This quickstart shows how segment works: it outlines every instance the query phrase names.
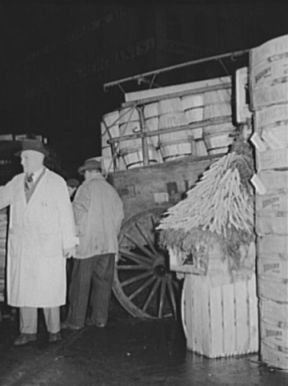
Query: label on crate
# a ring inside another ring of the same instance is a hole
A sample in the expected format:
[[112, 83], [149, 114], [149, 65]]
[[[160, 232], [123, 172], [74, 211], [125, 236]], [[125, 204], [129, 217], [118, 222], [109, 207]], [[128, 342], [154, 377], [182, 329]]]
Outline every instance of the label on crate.
[[262, 62], [257, 65], [253, 66], [251, 71], [252, 91], [258, 88], [272, 86], [287, 82], [288, 70], [288, 51], [283, 55], [276, 61], [266, 62]]
[[256, 198], [256, 209], [257, 213], [267, 213], [271, 212], [273, 213], [281, 211], [282, 212], [287, 212], [287, 216], [288, 214], [288, 204], [287, 195], [285, 194], [280, 194], [268, 195], [262, 194], [264, 195], [257, 195]]
[[274, 324], [268, 322], [262, 319], [261, 322], [261, 339], [265, 341], [276, 348], [280, 349], [281, 346], [281, 352], [288, 354], [288, 329], [286, 328], [282, 328]]
[[274, 278], [279, 280], [288, 278], [288, 260], [284, 260], [279, 257], [275, 256], [259, 255], [259, 257], [257, 263], [258, 274], [262, 277], [266, 276], [265, 277], [269, 280]]
[[169, 194], [166, 192], [156, 192], [154, 193], [153, 194], [154, 201], [155, 203], [159, 203], [168, 202], [169, 200]]
[[250, 65], [252, 69], [256, 66], [263, 62], [273, 62], [278, 59], [278, 60], [282, 57], [287, 55], [288, 51], [288, 35], [284, 35], [270, 40], [257, 47], [253, 48], [250, 52]]

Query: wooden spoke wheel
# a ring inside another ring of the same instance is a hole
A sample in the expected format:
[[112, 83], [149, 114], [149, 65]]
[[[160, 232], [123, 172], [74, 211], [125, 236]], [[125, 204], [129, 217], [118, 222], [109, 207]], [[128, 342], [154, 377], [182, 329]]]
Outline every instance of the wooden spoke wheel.
[[166, 208], [162, 208], [156, 207], [140, 213], [133, 216], [123, 223], [120, 234], [119, 241], [119, 258], [115, 270], [115, 277], [113, 287], [113, 291], [120, 304], [123, 306], [128, 313], [135, 317], [148, 318], [167, 318], [176, 317], [180, 296], [180, 290], [179, 283], [174, 272], [169, 271], [169, 263], [168, 252], [160, 248], [157, 242], [158, 233], [155, 228], [157, 227], [161, 215]]

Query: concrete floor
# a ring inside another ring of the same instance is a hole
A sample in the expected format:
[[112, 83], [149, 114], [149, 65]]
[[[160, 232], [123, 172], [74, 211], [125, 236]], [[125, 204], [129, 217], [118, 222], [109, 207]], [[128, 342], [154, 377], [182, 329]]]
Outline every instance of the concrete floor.
[[17, 334], [17, 320], [5, 319], [0, 325], [0, 385], [11, 386], [47, 386], [66, 385], [85, 386], [94, 385], [105, 386], [160, 385], [175, 386], [202, 385], [213, 386], [238, 385], [253, 386], [288, 385], [288, 374], [283, 372], [270, 369], [259, 362], [257, 354], [226, 359], [208, 359], [194, 354], [186, 350], [186, 344], [180, 322], [171, 320], [161, 321], [143, 321], [131, 318], [124, 312], [112, 312], [109, 323], [105, 329], [88, 327], [78, 332], [63, 331], [63, 341], [53, 345], [46, 344], [46, 332], [40, 316], [39, 340], [35, 343], [21, 348], [13, 347], [12, 343]]

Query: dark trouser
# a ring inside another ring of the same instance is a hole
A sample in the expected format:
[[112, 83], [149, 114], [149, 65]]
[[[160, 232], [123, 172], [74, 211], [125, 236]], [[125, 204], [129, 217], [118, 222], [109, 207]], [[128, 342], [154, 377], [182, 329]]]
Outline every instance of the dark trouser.
[[91, 298], [90, 302], [92, 310], [91, 315], [91, 321], [95, 323], [106, 323], [108, 319], [108, 313], [114, 274], [115, 258], [115, 254], [103, 254], [84, 259], [74, 259], [72, 275], [69, 293], [69, 308], [67, 321], [71, 324], [76, 325], [80, 327], [84, 326], [85, 322], [88, 305], [90, 291], [91, 289]]

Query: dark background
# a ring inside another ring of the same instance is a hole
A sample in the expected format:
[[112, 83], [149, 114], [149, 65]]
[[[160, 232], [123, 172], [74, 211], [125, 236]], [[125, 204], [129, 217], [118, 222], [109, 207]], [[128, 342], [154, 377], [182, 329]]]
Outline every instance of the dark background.
[[[54, 149], [63, 169], [71, 177], [85, 158], [101, 154], [100, 121], [103, 114], [119, 107], [123, 99], [123, 90], [116, 86], [103, 90], [104, 83], [167, 66], [213, 55], [252, 48], [278, 36], [288, 33], [288, 2], [283, 1], [247, 3], [239, 0], [213, 3], [208, 1], [137, 3], [124, 2], [82, 3], [66, 2], [0, 3], [0, 134], [13, 133], [39, 133], [48, 137], [50, 146]], [[214, 61], [165, 73], [156, 77], [154, 86], [197, 80], [229, 74], [236, 68], [248, 64], [248, 55], [240, 57]], [[122, 84], [125, 92], [149, 87], [149, 83], [132, 81]]]

